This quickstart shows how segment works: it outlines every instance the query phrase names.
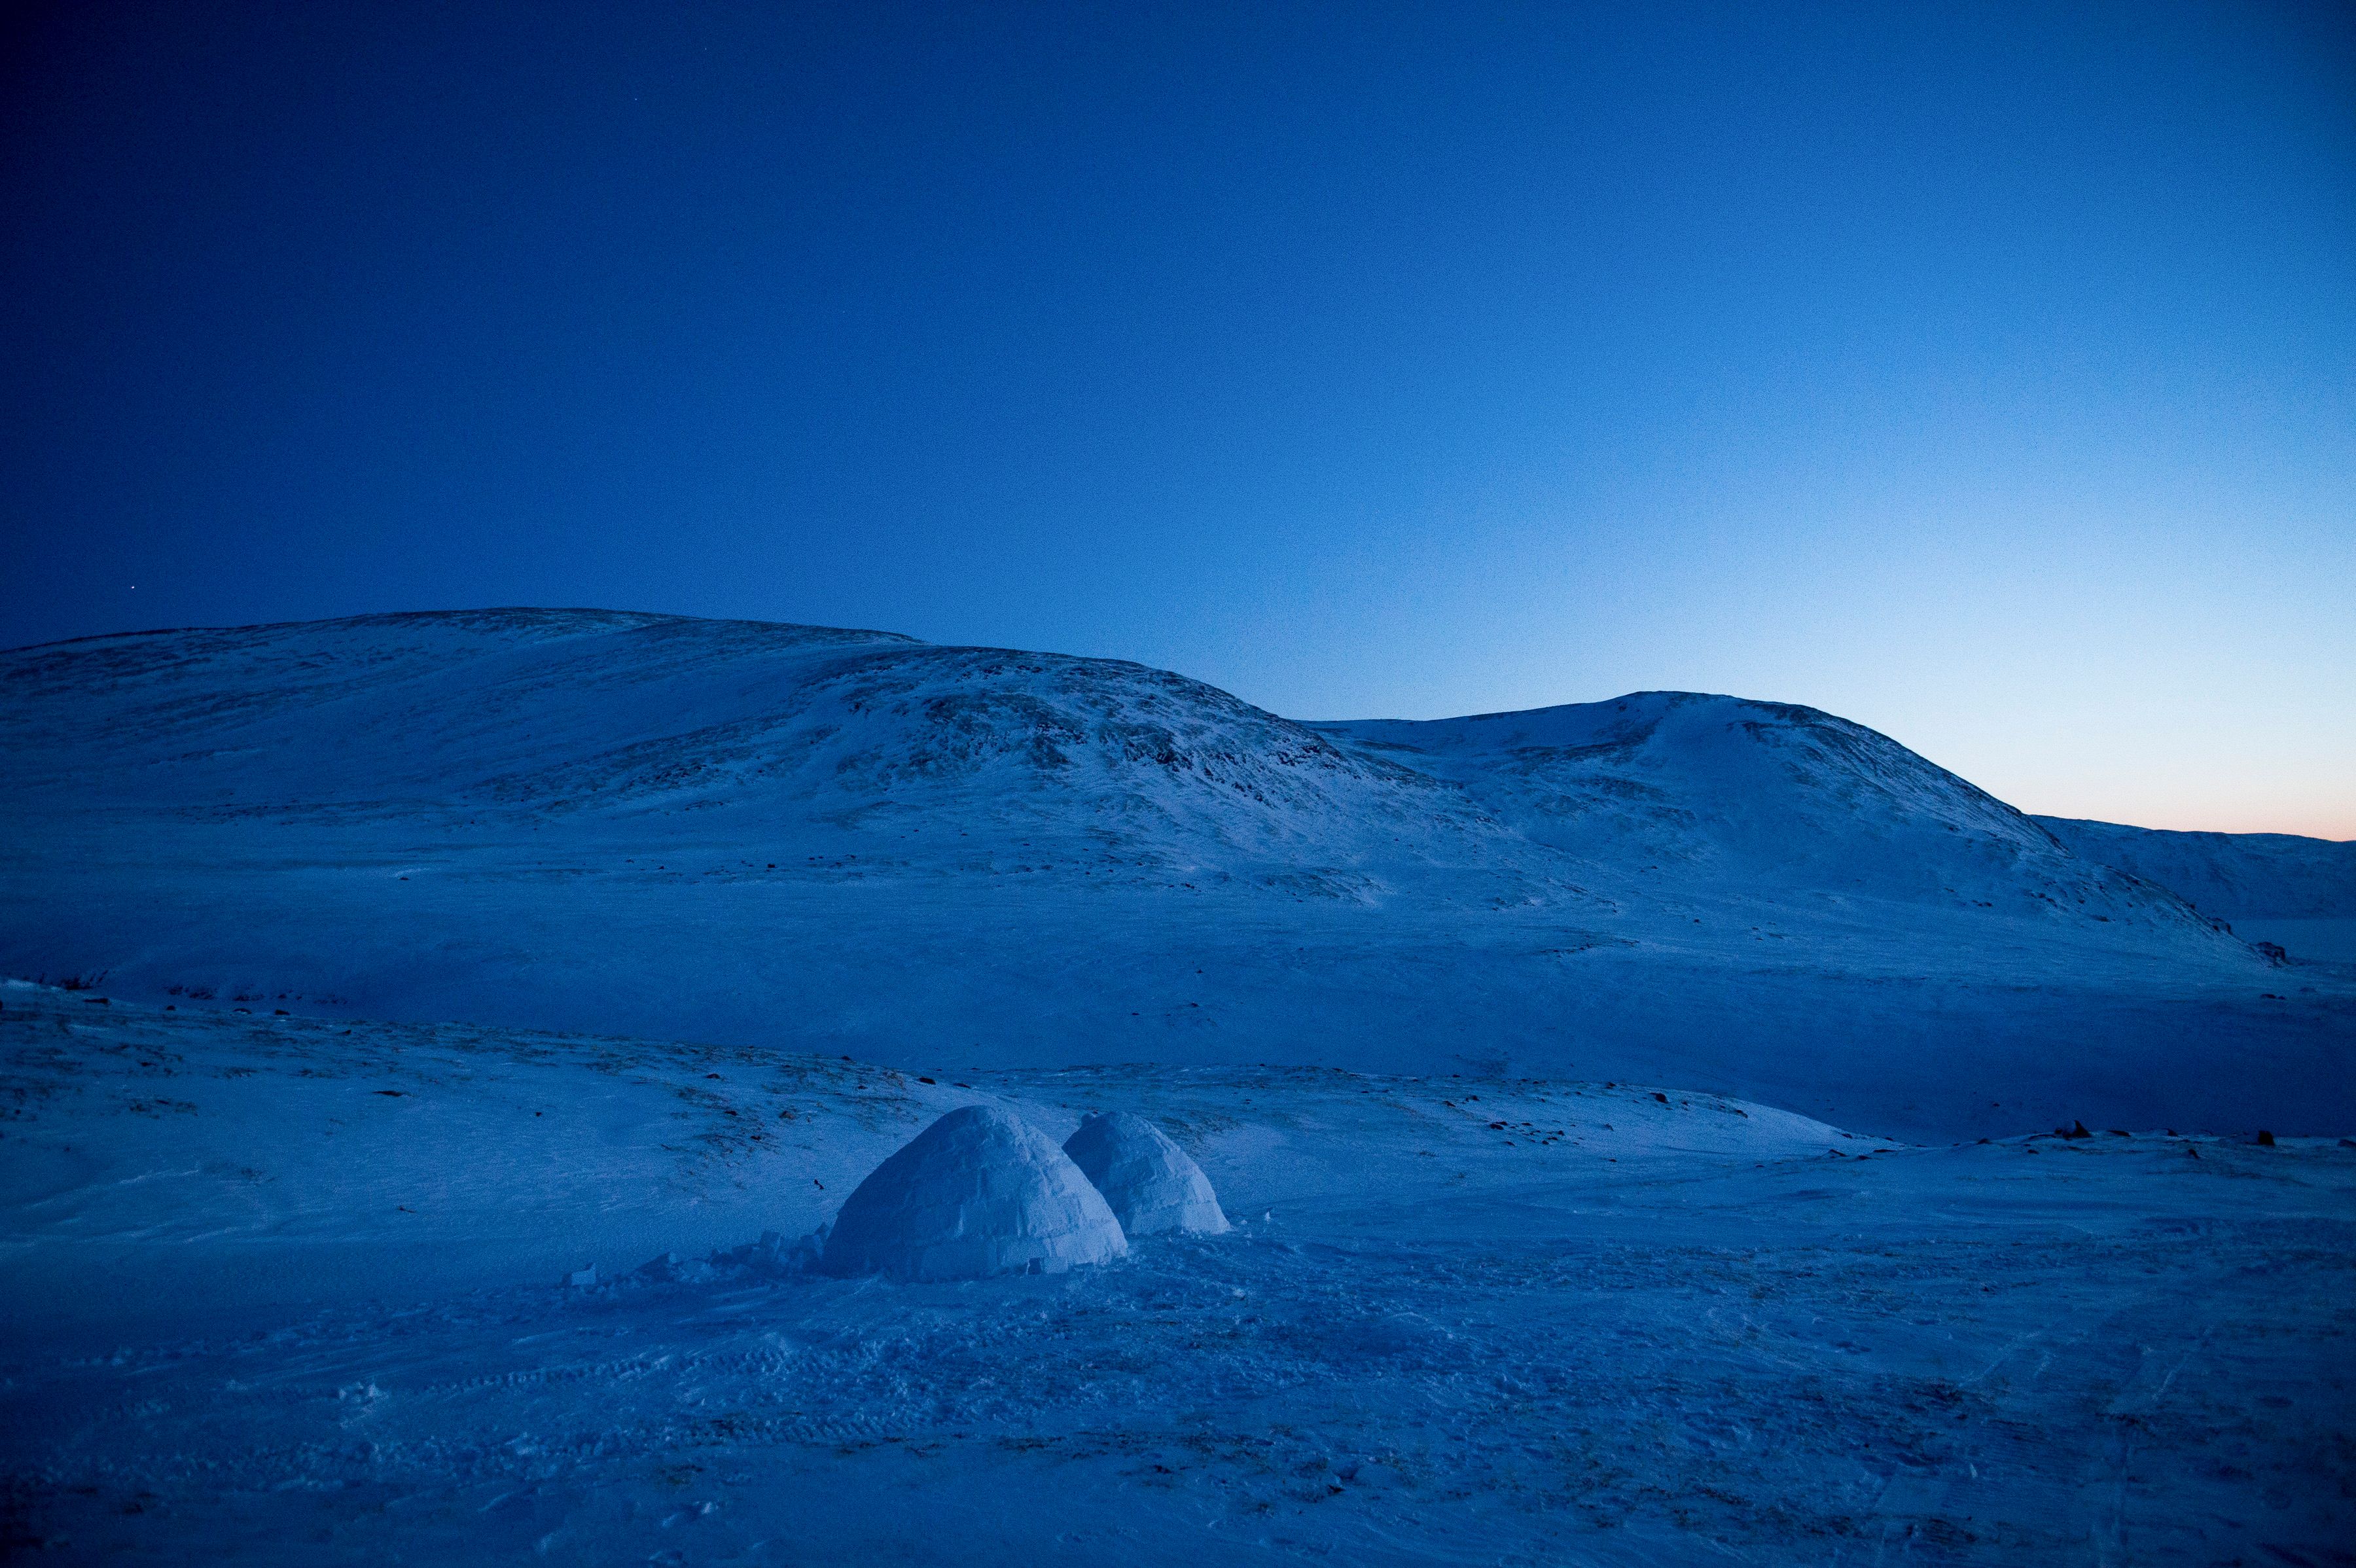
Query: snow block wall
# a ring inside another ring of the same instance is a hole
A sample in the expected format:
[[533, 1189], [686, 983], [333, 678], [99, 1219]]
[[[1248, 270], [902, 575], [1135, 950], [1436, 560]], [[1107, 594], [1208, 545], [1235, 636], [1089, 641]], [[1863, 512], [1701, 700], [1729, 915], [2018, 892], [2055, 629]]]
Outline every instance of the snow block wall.
[[1007, 1111], [970, 1105], [947, 1113], [877, 1167], [844, 1202], [828, 1238], [820, 1267], [834, 1274], [882, 1273], [909, 1281], [969, 1279], [1011, 1273], [1055, 1273], [1125, 1256], [1127, 1240], [1106, 1199], [1055, 1143]]
[[1194, 1160], [1150, 1122], [1130, 1112], [1089, 1115], [1064, 1146], [1064, 1152], [1095, 1187], [1129, 1235], [1141, 1235], [1172, 1231], [1200, 1234], [1220, 1234], [1230, 1229], [1209, 1182]]

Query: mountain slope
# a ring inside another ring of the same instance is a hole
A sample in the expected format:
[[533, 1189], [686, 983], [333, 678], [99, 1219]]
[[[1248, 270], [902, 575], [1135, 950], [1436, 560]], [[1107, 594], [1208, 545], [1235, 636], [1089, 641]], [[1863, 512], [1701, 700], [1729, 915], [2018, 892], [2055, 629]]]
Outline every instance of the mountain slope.
[[2346, 986], [2318, 971], [2279, 972], [2174, 897], [2095, 860], [1884, 736], [1807, 709], [1676, 693], [1440, 724], [1296, 724], [1180, 676], [1117, 661], [927, 645], [885, 634], [601, 612], [510, 610], [100, 639], [0, 655], [0, 809], [16, 830], [0, 852], [0, 973], [88, 978], [155, 1001], [830, 1048], [899, 1066], [1277, 1062], [1677, 1082], [1871, 1129], [2014, 1130], [2078, 1114], [2124, 1124], [2333, 1126], [2353, 1119]]
[[1603, 703], [1427, 722], [1382, 721], [1324, 725], [1320, 729], [1462, 786], [1471, 797], [1530, 837], [1598, 866], [1657, 865], [1675, 876], [1733, 894], [1831, 897], [1853, 895], [1982, 908], [2038, 902], [2061, 918], [2190, 927], [2196, 923], [2176, 896], [2075, 853], [2032, 820], [1879, 734], [1811, 708], [1695, 693], [1646, 692]]
[[2081, 856], [2115, 865], [2178, 893], [2204, 912], [2222, 918], [2356, 918], [2356, 842], [2335, 842], [2287, 834], [2191, 832], [2146, 829], [2076, 819], [2040, 818], [2036, 821]]
[[1248, 867], [1264, 859], [1361, 859], [1374, 847], [1411, 859], [1476, 859], [1503, 834], [1442, 782], [1352, 750], [1197, 682], [1120, 661], [926, 645], [887, 634], [597, 612], [497, 611], [377, 617], [239, 631], [143, 634], [23, 650], [0, 664], [7, 792], [28, 808], [158, 807], [202, 816], [263, 815], [284, 822], [505, 822], [591, 835], [645, 833], [655, 816], [720, 811], [748, 841], [829, 849], [853, 825], [915, 838], [897, 855], [938, 858], [944, 839], [968, 838], [961, 857], [1004, 836], [1111, 865]]
[[927, 645], [888, 634], [584, 611], [490, 611], [104, 639], [25, 651], [0, 667], [10, 697], [0, 715], [10, 795], [27, 807], [137, 806], [294, 822], [500, 821], [594, 835], [645, 833], [648, 818], [697, 811], [770, 848], [837, 850], [854, 826], [890, 833], [895, 863], [968, 865], [974, 851], [1044, 850], [1098, 869], [1288, 870], [1280, 884], [1439, 865], [1472, 869], [1524, 897], [1531, 886], [1666, 866], [1675, 880], [1744, 896], [1854, 894], [1980, 908], [2030, 899], [2068, 916], [2190, 926], [2179, 901], [2072, 852], [2032, 821], [1877, 733], [1807, 708], [1686, 693], [1640, 693], [1606, 703], [1428, 723], [1293, 724], [1185, 677], [1119, 661]]

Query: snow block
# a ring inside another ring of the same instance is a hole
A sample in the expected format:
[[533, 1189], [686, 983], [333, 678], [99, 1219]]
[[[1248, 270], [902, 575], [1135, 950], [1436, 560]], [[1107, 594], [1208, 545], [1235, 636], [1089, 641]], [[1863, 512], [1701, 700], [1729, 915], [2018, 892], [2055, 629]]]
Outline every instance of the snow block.
[[1104, 1198], [1054, 1142], [1010, 1112], [991, 1106], [969, 1106], [948, 1112], [878, 1166], [843, 1203], [826, 1242], [820, 1268], [832, 1274], [882, 1273], [910, 1281], [977, 1278], [1009, 1273], [1055, 1273], [1126, 1255], [1127, 1239]]
[[1194, 1161], [1149, 1121], [1126, 1112], [1089, 1115], [1064, 1146], [1064, 1152], [1100, 1193], [1127, 1234], [1139, 1235], [1172, 1231], [1217, 1235], [1230, 1229], [1209, 1182]]

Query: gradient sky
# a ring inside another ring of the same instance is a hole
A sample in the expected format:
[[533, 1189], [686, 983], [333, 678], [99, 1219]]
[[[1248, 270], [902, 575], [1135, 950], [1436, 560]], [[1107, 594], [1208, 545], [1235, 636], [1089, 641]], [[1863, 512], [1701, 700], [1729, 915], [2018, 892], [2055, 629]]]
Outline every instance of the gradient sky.
[[1808, 703], [1874, 725], [2027, 810], [2166, 826], [2356, 836], [2356, 16], [2348, 5], [1376, 6], [338, 4], [71, 5], [8, 24], [0, 92], [0, 645], [143, 628], [498, 604], [591, 605], [888, 628], [931, 639], [1116, 655], [1184, 671], [1292, 716], [1440, 716], [1681, 687]]

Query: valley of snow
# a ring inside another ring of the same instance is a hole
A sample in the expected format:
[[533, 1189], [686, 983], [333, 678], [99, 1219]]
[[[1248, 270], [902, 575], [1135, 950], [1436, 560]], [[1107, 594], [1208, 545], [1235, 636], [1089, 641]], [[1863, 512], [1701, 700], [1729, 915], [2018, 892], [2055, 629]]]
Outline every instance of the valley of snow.
[[[1990, 1563], [2356, 1563], [2356, 970], [2327, 940], [2356, 913], [2351, 846], [2029, 818], [1874, 732], [1805, 707], [1681, 693], [1432, 722], [1290, 722], [1181, 676], [1108, 660], [927, 645], [884, 634], [601, 612], [495, 611], [107, 638], [0, 653], [0, 1544], [66, 1562]], [[1106, 1236], [1069, 1272], [948, 1282], [830, 1273], [819, 1234], [861, 1180], [943, 1114], [971, 1105], [1035, 1165], [1096, 1112], [1142, 1116], [1202, 1168], [1230, 1231]]]

